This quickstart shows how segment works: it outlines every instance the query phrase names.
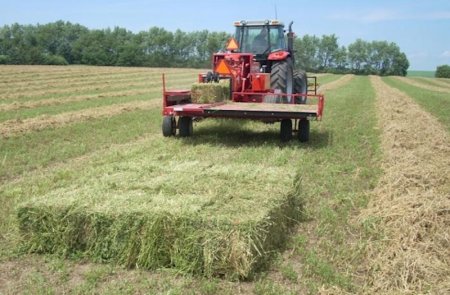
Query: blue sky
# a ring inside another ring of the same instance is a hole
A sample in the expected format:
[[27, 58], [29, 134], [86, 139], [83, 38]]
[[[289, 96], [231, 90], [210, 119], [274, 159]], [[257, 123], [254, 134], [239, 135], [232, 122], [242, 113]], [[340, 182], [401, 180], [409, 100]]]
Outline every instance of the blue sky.
[[306, 34], [336, 34], [339, 38], [339, 43], [346, 46], [358, 38], [366, 40], [384, 40], [396, 42], [409, 58], [412, 70], [434, 70], [437, 65], [450, 64], [450, 0], [387, 0], [371, 1], [351, 0], [347, 1], [303, 0], [223, 0], [219, 1], [155, 0], [151, 1], [137, 0], [81, 0], [75, 1], [65, 0], [48, 0], [30, 1], [18, 0], [6, 1], [0, 0], [0, 26], [17, 22], [21, 24], [42, 24], [59, 20], [69, 21], [93, 28], [104, 28], [118, 26], [137, 32], [157, 25], [173, 31], [179, 28], [186, 31], [207, 30], [233, 32], [232, 21], [244, 19], [274, 19], [276, 10], [278, 18], [286, 23], [293, 19], [295, 32], [300, 36]]

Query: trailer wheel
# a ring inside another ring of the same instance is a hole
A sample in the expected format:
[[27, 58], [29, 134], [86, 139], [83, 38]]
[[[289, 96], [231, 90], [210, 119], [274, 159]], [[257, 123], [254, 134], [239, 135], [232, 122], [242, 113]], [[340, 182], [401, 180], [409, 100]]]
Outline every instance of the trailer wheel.
[[298, 138], [300, 142], [306, 142], [309, 140], [310, 128], [310, 121], [306, 119], [303, 119], [299, 121], [299, 123]]
[[192, 117], [180, 117], [179, 122], [179, 135], [182, 137], [187, 137], [192, 135], [193, 133], [193, 124]]
[[284, 119], [281, 121], [280, 128], [280, 137], [281, 141], [286, 142], [292, 139], [292, 120], [290, 119]]
[[176, 121], [175, 117], [171, 116], [165, 116], [163, 117], [162, 128], [162, 132], [164, 137], [174, 136], [176, 133]]

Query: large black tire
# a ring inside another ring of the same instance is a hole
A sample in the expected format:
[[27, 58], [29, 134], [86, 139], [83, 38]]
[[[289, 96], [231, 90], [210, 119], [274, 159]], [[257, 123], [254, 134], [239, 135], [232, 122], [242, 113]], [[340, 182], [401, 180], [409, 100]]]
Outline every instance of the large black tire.
[[292, 129], [293, 131], [292, 124], [292, 120], [290, 119], [284, 119], [281, 121], [280, 128], [280, 137], [281, 141], [286, 142], [292, 139]]
[[[294, 90], [293, 66], [291, 57], [285, 60], [279, 61], [274, 61], [271, 68], [271, 88], [277, 90], [277, 89], [283, 93], [292, 94]], [[283, 102], [288, 102], [292, 98], [288, 96], [283, 98]]]
[[299, 122], [298, 138], [300, 142], [305, 142], [309, 141], [310, 127], [310, 121], [306, 119], [301, 119]]
[[171, 116], [165, 116], [163, 117], [162, 128], [162, 132], [164, 137], [174, 136], [176, 133], [176, 121], [175, 117]]
[[192, 135], [193, 133], [193, 122], [191, 117], [180, 117], [179, 120], [179, 135], [182, 137], [187, 137]]
[[[307, 94], [308, 92], [308, 87], [307, 76], [306, 72], [302, 71], [295, 71], [294, 74], [294, 93], [303, 93]], [[296, 103], [302, 104], [306, 104], [307, 97], [305, 96], [299, 96], [301, 97], [297, 97], [297, 99]]]

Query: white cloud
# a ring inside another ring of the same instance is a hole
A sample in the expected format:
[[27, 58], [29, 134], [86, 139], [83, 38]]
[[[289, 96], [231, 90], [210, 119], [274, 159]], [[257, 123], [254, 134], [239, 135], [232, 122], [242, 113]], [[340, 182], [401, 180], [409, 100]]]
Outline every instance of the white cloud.
[[440, 55], [443, 57], [450, 57], [450, 50], [447, 50], [445, 51]]

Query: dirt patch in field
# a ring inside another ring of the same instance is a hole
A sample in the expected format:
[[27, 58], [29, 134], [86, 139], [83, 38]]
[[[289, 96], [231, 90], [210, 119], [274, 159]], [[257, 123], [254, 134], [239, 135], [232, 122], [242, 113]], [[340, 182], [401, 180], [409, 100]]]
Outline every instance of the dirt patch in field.
[[322, 92], [321, 93], [331, 90], [336, 89], [350, 82], [354, 77], [355, 76], [351, 74], [347, 74], [336, 80], [329, 83], [324, 84], [323, 86], [319, 87], [318, 92]]
[[51, 116], [46, 115], [23, 120], [9, 120], [0, 124], [0, 135], [3, 137], [9, 137], [18, 135], [26, 132], [40, 130], [51, 127], [58, 127], [76, 122], [86, 121], [91, 119], [95, 119], [103, 117], [108, 117], [131, 111], [151, 109], [156, 107], [161, 104], [161, 100], [153, 100], [149, 101], [139, 101], [102, 107], [88, 109], [79, 111], [69, 112]]
[[371, 77], [372, 84], [377, 93], [377, 103], [381, 132], [383, 158], [382, 167], [384, 172], [367, 208], [359, 215], [359, 221], [367, 228], [373, 228], [379, 234], [378, 238], [368, 242], [368, 253], [366, 286], [369, 293], [406, 294], [428, 293], [443, 294], [450, 294], [450, 138], [444, 127], [431, 115], [423, 110], [406, 95], [382, 82], [379, 77]]
[[441, 92], [450, 93], [450, 88], [446, 87], [435, 86], [419, 82], [420, 81], [414, 80], [409, 78], [396, 76], [395, 78], [401, 81], [410, 85], [418, 87], [424, 89], [428, 90], [433, 91]]

